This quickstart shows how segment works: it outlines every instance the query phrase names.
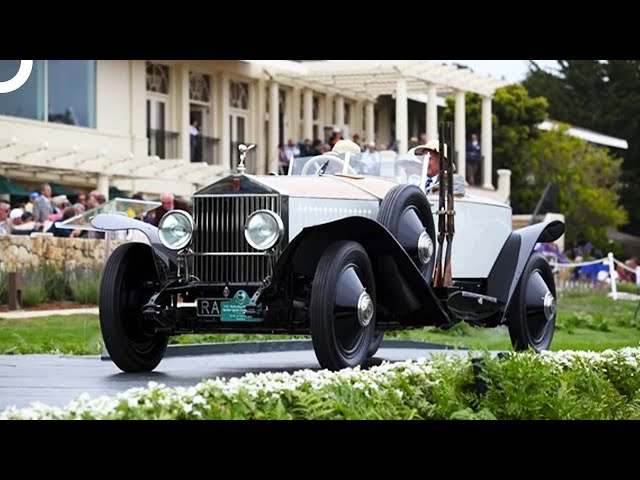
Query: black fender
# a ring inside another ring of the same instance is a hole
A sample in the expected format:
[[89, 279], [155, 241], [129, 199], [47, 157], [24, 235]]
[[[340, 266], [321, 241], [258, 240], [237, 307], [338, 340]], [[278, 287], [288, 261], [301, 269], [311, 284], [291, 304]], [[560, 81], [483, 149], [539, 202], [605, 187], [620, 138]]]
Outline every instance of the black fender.
[[302, 274], [312, 279], [321, 256], [330, 243], [340, 240], [350, 240], [358, 242], [365, 248], [373, 264], [378, 302], [389, 314], [406, 314], [419, 311], [428, 316], [430, 324], [450, 323], [448, 316], [427, 280], [421, 274], [409, 256], [389, 231], [377, 221], [364, 217], [350, 217], [335, 221], [305, 228], [288, 244], [275, 264], [270, 288], [265, 292], [266, 296], [275, 295], [279, 284], [287, 279], [290, 273]]
[[177, 251], [171, 250], [167, 248], [160, 242], [159, 233], [159, 229], [153, 225], [124, 215], [111, 213], [103, 213], [97, 215], [91, 219], [90, 223], [96, 229], [102, 231], [115, 231], [132, 229], [141, 231], [148, 239], [151, 245], [151, 249], [155, 257], [161, 261], [168, 270], [176, 270], [177, 260]]
[[508, 237], [495, 261], [487, 280], [487, 295], [495, 298], [501, 303], [505, 305], [506, 312], [514, 292], [527, 262], [537, 242], [552, 242], [559, 238], [564, 232], [565, 226], [562, 221], [554, 220], [524, 227], [514, 231]]

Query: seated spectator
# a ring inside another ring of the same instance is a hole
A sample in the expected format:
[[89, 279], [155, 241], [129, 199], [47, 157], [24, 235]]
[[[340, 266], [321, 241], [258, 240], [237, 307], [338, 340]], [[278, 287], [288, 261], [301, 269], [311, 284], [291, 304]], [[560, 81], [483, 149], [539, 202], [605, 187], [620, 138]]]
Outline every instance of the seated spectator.
[[180, 199], [176, 199], [172, 193], [167, 192], [162, 194], [160, 199], [162, 203], [162, 205], [154, 209], [149, 212], [149, 216], [151, 217], [153, 225], [158, 226], [161, 219], [167, 212], [175, 209], [187, 211], [189, 213], [191, 213], [191, 209], [188, 207], [187, 203]]
[[4, 202], [0, 202], [0, 235], [10, 235], [12, 230], [12, 222], [9, 217], [10, 213], [10, 205]]
[[14, 225], [12, 229], [12, 234], [17, 235], [29, 235], [34, 232], [38, 232], [38, 225], [35, 223], [33, 213], [26, 211], [22, 215], [20, 225]]
[[9, 219], [10, 218], [12, 225], [12, 227], [14, 227], [21, 224], [22, 222], [22, 216], [24, 212], [24, 210], [20, 208], [15, 208], [10, 211]]
[[[49, 229], [48, 232], [53, 234], [56, 237], [73, 237], [77, 236], [80, 232], [79, 231], [67, 228], [57, 228], [55, 221]], [[77, 210], [73, 207], [69, 207], [65, 208], [61, 217], [60, 222], [65, 221], [77, 215]]]

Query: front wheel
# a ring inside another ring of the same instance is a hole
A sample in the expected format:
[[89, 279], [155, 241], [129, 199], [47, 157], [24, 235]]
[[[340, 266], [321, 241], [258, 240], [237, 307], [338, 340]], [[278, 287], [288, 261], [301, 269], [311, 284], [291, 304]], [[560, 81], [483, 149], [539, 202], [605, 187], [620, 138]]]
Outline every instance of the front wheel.
[[321, 367], [333, 370], [362, 365], [367, 357], [374, 331], [376, 311], [376, 292], [374, 275], [370, 260], [364, 248], [358, 243], [351, 241], [338, 241], [331, 244], [320, 258], [313, 281], [310, 303], [310, 324], [313, 344], [316, 355]]
[[368, 350], [367, 357], [369, 358], [374, 357], [381, 345], [384, 337], [384, 331], [376, 330], [373, 336]]
[[100, 288], [100, 301], [99, 306], [100, 324], [105, 346], [113, 362], [124, 372], [152, 371], [163, 358], [168, 344], [168, 336], [155, 333], [152, 326], [146, 324], [142, 314], [142, 307], [154, 292], [146, 284], [158, 281], [150, 247], [142, 243], [128, 243], [120, 246], [113, 252], [106, 263]]
[[554, 278], [548, 262], [540, 253], [534, 253], [528, 260], [512, 299], [508, 317], [508, 328], [512, 344], [516, 352], [530, 348], [537, 352], [549, 349], [554, 334], [556, 319], [556, 291]]

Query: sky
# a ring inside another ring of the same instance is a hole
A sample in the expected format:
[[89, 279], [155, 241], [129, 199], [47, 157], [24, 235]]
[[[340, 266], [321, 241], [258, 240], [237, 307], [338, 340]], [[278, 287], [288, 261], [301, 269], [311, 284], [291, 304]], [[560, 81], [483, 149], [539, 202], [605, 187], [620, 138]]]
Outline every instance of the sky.
[[[442, 64], [450, 64], [455, 63], [469, 67], [474, 73], [486, 75], [490, 75], [494, 78], [500, 80], [504, 78], [507, 82], [520, 82], [524, 80], [528, 70], [528, 60], [427, 60], [431, 63]], [[558, 66], [556, 60], [534, 60], [542, 69], [553, 72]], [[373, 60], [327, 60], [328, 62], [356, 64], [359, 63], [371, 63]]]
[[[497, 79], [503, 79], [509, 82], [520, 82], [524, 79], [528, 71], [528, 60], [438, 60], [431, 62], [438, 63], [444, 63], [448, 64], [457, 63], [468, 67], [476, 73], [481, 74], [488, 74]], [[535, 60], [541, 68], [553, 70], [557, 68], [557, 64], [556, 60]]]

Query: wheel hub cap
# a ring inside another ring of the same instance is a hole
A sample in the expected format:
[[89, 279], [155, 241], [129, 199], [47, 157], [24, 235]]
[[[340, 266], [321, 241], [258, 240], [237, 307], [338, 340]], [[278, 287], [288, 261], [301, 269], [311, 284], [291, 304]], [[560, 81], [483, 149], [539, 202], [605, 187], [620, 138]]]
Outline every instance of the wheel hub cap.
[[551, 320], [556, 312], [556, 302], [555, 298], [551, 292], [547, 292], [544, 298], [544, 313], [547, 320]]
[[364, 327], [368, 325], [372, 319], [374, 314], [374, 306], [370, 296], [365, 290], [360, 295], [358, 302], [357, 309], [357, 315], [359, 323]]
[[423, 231], [420, 236], [418, 242], [418, 256], [421, 263], [426, 264], [430, 261], [433, 254], [434, 248], [433, 243], [430, 237], [426, 231]]

